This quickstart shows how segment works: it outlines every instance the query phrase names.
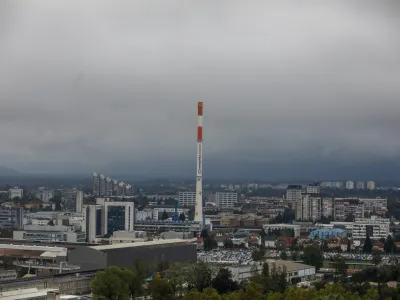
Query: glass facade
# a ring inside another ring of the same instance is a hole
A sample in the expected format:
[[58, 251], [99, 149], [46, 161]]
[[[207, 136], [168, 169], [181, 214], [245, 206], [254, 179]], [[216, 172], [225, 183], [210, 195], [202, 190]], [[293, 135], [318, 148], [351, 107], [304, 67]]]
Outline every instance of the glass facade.
[[107, 235], [112, 235], [114, 231], [124, 231], [125, 229], [125, 207], [123, 206], [109, 206], [108, 209], [107, 231]]

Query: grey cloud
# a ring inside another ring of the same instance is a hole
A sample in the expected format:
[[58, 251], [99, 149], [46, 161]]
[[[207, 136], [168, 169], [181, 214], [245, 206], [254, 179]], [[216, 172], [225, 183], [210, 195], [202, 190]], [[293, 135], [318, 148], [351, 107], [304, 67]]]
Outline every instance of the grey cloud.
[[397, 137], [397, 116], [400, 110], [400, 63], [399, 8], [397, 2], [370, 2], [336, 1], [332, 3], [284, 1], [94, 1], [51, 1], [41, 0], [33, 2], [17, 1], [0, 1], [0, 131], [2, 138], [0, 154], [6, 165], [22, 170], [59, 170], [60, 166], [75, 164], [79, 170], [97, 169], [115, 164], [143, 168], [149, 163], [184, 166], [191, 163], [195, 151], [196, 101], [205, 101], [205, 160], [213, 161], [261, 163], [289, 162], [295, 160], [348, 160], [395, 159], [399, 156], [400, 144]]

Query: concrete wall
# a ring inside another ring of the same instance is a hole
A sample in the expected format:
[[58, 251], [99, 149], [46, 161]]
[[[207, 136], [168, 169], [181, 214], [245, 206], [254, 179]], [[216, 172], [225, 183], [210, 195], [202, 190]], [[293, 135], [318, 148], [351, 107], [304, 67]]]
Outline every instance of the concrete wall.
[[107, 267], [107, 256], [106, 254], [88, 247], [80, 247], [68, 252], [67, 260], [69, 264], [78, 265], [81, 267], [79, 272], [95, 270], [104, 269]]

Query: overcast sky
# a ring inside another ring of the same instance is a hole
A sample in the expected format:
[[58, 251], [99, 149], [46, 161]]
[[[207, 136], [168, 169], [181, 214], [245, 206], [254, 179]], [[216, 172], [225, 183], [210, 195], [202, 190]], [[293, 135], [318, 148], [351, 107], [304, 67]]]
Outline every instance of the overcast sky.
[[143, 168], [150, 162], [195, 167], [197, 101], [204, 101], [204, 160], [246, 164], [318, 160], [363, 162], [377, 159], [400, 160], [400, 10], [398, 2], [374, 1], [312, 1], [110, 1], [34, 1], [0, 0], [0, 164], [22, 171], [47, 172], [65, 170], [87, 171], [107, 169], [111, 165], [127, 165], [131, 168]]

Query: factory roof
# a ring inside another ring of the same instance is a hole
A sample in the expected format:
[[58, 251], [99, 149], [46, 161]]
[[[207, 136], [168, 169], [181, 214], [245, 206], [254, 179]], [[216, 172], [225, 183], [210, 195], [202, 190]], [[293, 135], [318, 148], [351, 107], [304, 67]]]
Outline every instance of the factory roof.
[[191, 243], [197, 241], [194, 239], [190, 239], [186, 240], [180, 239], [170, 239], [166, 240], [157, 240], [141, 242], [125, 243], [118, 244], [108, 245], [90, 246], [89, 249], [90, 248], [101, 251], [104, 250], [108, 250], [124, 248], [136, 247], [151, 246], [161, 245], [176, 244], [186, 244]]
[[274, 266], [278, 268], [285, 268], [286, 270], [286, 272], [290, 272], [295, 271], [313, 268], [315, 267], [308, 265], [294, 262], [290, 261], [280, 260], [270, 260], [272, 261], [268, 261], [268, 263], [270, 267]]

